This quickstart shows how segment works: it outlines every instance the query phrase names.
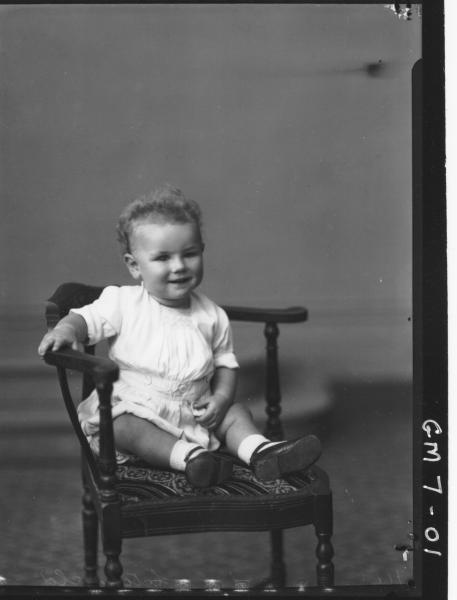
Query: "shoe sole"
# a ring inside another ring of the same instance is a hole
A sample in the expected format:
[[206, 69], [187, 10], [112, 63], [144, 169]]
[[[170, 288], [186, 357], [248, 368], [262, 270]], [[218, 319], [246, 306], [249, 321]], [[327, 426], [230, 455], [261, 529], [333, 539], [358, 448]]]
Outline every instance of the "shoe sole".
[[260, 456], [256, 462], [254, 470], [256, 477], [262, 480], [267, 481], [275, 480], [286, 474], [307, 469], [319, 458], [322, 452], [322, 447], [318, 438], [314, 435], [310, 435], [299, 439], [285, 451], [276, 455], [265, 456], [263, 460]]
[[216, 458], [206, 452], [205, 455], [202, 454], [188, 463], [185, 473], [187, 479], [195, 488], [204, 488], [217, 485], [228, 479], [232, 475], [233, 465], [230, 460], [223, 458]]

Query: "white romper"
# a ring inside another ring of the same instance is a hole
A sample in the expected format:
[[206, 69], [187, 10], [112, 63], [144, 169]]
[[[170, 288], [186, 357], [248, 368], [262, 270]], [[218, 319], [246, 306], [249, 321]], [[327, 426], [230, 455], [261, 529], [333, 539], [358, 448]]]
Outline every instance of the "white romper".
[[[113, 418], [125, 413], [130, 413], [149, 421], [179, 438], [197, 443], [210, 450], [218, 448], [220, 444], [215, 435], [195, 421], [192, 405], [195, 401], [210, 394], [210, 381], [216, 367], [238, 368], [238, 364], [233, 351], [231, 327], [225, 311], [200, 292], [192, 292], [190, 307], [185, 309], [170, 308], [161, 304], [150, 295], [142, 285], [129, 286], [108, 286], [92, 304], [70, 311], [83, 317], [87, 324], [89, 345], [95, 344], [104, 339], [109, 339], [109, 356], [120, 368], [119, 380], [113, 384], [112, 411]], [[98, 396], [95, 390], [78, 407], [79, 420], [93, 450], [98, 453], [99, 441], [99, 419]], [[117, 461], [121, 464], [132, 457], [117, 451]]]

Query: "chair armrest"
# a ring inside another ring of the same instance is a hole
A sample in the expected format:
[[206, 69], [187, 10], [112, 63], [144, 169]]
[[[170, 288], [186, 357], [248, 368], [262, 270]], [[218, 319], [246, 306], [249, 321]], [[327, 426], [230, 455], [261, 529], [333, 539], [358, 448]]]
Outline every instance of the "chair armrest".
[[55, 351], [49, 351], [45, 353], [44, 359], [47, 364], [62, 368], [75, 370], [89, 375], [93, 380], [96, 386], [110, 384], [117, 380], [119, 375], [119, 368], [114, 362], [106, 358], [89, 355], [85, 353], [68, 348], [62, 348]]
[[308, 312], [306, 308], [302, 307], [292, 307], [284, 309], [269, 309], [229, 306], [222, 306], [231, 320], [258, 322], [293, 323], [306, 321], [308, 317]]
[[[116, 462], [114, 442], [111, 403], [112, 383], [118, 379], [120, 369], [112, 360], [77, 351], [67, 347], [54, 351], [45, 352], [44, 359], [46, 363], [57, 367], [59, 372], [59, 378], [67, 408], [72, 402], [65, 371], [67, 369], [79, 371], [92, 378], [96, 388], [99, 400], [100, 422], [100, 452], [99, 456], [100, 476], [100, 485], [103, 500], [107, 502], [116, 502], [118, 497], [114, 488], [115, 480]], [[73, 406], [70, 412], [70, 417], [76, 430], [81, 432], [77, 435], [82, 438], [83, 434], [77, 425], [78, 419]], [[98, 477], [93, 459], [89, 459], [89, 465], [93, 474]], [[88, 445], [85, 440], [83, 447]]]

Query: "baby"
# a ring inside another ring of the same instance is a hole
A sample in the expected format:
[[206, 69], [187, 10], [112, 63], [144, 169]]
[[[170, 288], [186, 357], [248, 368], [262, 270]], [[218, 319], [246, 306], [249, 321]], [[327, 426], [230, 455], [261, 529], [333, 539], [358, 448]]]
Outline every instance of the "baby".
[[[259, 432], [248, 409], [235, 399], [238, 364], [233, 349], [232, 334], [226, 313], [197, 289], [202, 280], [204, 245], [201, 232], [201, 212], [196, 202], [186, 198], [180, 190], [171, 186], [164, 186], [128, 205], [120, 217], [117, 230], [126, 266], [139, 285], [106, 287], [96, 301], [79, 309], [74, 309], [43, 337], [38, 350], [39, 354], [77, 343], [93, 344], [108, 338], [110, 358], [119, 365], [120, 375], [113, 387], [112, 406], [114, 437], [118, 464], [137, 456], [154, 466], [182, 471], [194, 487], [205, 487], [219, 484], [231, 476], [233, 462], [215, 451], [223, 444], [228, 452], [250, 466], [259, 479], [272, 480], [290, 472], [305, 469], [317, 460], [321, 452], [320, 441], [312, 434], [292, 441], [271, 442]], [[95, 390], [79, 405], [78, 412], [82, 428], [94, 452], [99, 453], [99, 418], [98, 397]]]

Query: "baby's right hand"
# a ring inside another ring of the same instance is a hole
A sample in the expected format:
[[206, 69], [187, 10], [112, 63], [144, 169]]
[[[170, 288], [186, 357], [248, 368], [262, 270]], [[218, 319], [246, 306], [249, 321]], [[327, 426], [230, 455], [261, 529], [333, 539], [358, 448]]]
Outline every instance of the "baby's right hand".
[[57, 350], [62, 347], [66, 346], [70, 346], [74, 349], [77, 349], [78, 341], [74, 329], [71, 325], [57, 325], [54, 329], [45, 334], [38, 348], [38, 355], [43, 356], [47, 350]]

